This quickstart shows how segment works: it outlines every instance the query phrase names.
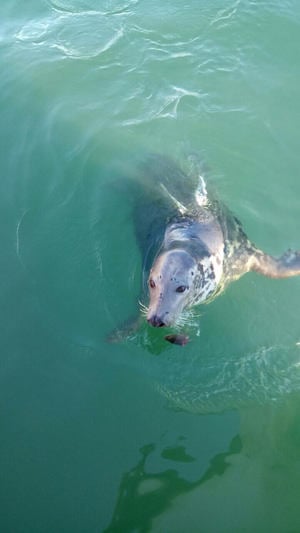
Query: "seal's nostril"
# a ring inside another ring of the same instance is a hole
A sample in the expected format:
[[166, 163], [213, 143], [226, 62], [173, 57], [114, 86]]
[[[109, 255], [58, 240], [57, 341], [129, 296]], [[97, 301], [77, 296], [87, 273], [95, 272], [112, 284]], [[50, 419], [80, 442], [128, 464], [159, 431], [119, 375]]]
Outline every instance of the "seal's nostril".
[[154, 327], [164, 327], [165, 325], [165, 323], [156, 315], [154, 315], [147, 320], [149, 324], [150, 324]]

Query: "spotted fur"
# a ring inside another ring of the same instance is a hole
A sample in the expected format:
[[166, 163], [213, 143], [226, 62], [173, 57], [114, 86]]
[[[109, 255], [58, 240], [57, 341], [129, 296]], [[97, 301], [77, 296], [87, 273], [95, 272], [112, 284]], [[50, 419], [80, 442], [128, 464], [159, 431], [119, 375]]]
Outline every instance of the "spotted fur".
[[185, 309], [212, 300], [221, 287], [224, 270], [224, 241], [221, 226], [202, 198], [202, 205], [197, 207], [197, 212], [189, 216], [185, 213], [169, 223], [166, 228], [162, 245], [158, 255], [151, 269], [149, 280], [150, 302], [147, 317], [148, 321], [154, 326], [171, 325], [176, 322], [180, 313]]

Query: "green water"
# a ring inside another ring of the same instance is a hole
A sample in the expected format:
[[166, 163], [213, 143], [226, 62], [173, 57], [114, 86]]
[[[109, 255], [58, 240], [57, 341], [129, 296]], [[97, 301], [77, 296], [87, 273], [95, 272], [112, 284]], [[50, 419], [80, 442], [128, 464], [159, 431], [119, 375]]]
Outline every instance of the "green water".
[[145, 325], [127, 342], [111, 344], [105, 340], [114, 329], [137, 311], [143, 263], [135, 238], [129, 184], [137, 178], [137, 161], [151, 153], [165, 154], [190, 171], [191, 155], [204, 162], [209, 178], [223, 200], [237, 214], [250, 238], [266, 251], [276, 255], [289, 248], [300, 249], [299, 114], [300, 3], [296, 0], [227, 1], [139, 0], [2, 0], [0, 7], [0, 135], [1, 334], [0, 387], [1, 432], [0, 447], [0, 531], [6, 533], [109, 532], [294, 533], [300, 530], [299, 492], [300, 488], [300, 335], [299, 320], [300, 278], [277, 281], [250, 274], [230, 286], [224, 295], [199, 310], [200, 336], [195, 327], [191, 342], [183, 348], [165, 343], [160, 332]]

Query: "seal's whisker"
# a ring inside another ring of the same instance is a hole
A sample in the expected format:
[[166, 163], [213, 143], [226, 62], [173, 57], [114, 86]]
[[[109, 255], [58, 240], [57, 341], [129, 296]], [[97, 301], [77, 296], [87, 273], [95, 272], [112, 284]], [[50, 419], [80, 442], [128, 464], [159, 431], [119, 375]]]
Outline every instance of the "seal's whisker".
[[148, 306], [147, 306], [139, 300], [139, 304], [142, 309], [147, 310], [148, 310]]
[[190, 323], [189, 318], [184, 316], [181, 316], [177, 318], [174, 324], [175, 327], [180, 328], [185, 326], [189, 324]]
[[182, 328], [188, 326], [192, 327], [196, 325], [197, 323], [195, 319], [197, 319], [200, 315], [201, 314], [197, 314], [192, 310], [186, 310], [178, 317], [177, 318], [174, 324], [175, 328]]
[[194, 313], [194, 312], [190, 314], [190, 318], [193, 319], [195, 318], [196, 319], [201, 317], [203, 315], [200, 313]]
[[149, 308], [139, 300], [140, 309], [142, 314], [142, 315], [146, 316], [148, 312]]

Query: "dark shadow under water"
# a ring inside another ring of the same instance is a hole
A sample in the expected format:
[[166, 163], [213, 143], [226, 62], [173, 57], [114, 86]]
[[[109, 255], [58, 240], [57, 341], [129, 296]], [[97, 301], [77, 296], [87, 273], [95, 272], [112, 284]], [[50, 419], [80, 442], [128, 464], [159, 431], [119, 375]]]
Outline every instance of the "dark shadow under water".
[[[217, 454], [212, 460], [205, 473], [195, 482], [188, 481], [179, 475], [175, 469], [170, 469], [154, 474], [147, 473], [146, 468], [147, 457], [156, 449], [154, 444], [146, 445], [140, 449], [141, 459], [131, 470], [123, 474], [120, 484], [114, 512], [110, 523], [104, 532], [119, 532], [128, 533], [134, 531], [145, 533], [151, 530], [153, 520], [169, 508], [176, 497], [187, 494], [203, 484], [214, 476], [222, 476], [229, 466], [228, 459], [231, 455], [240, 453], [242, 445], [238, 435], [232, 439], [228, 452]], [[175, 447], [177, 448], [162, 450], [162, 457], [172, 458], [177, 461], [186, 462], [194, 461], [194, 458], [186, 454], [184, 447]]]

